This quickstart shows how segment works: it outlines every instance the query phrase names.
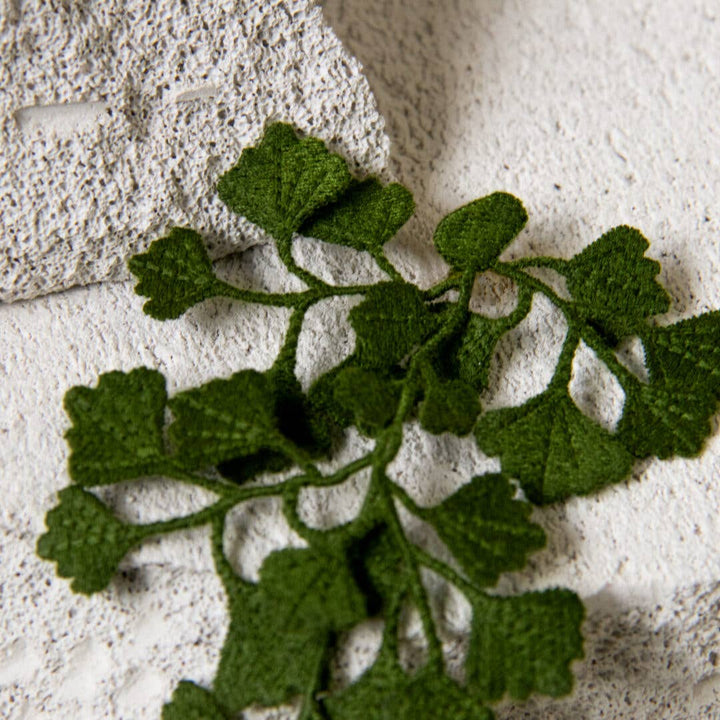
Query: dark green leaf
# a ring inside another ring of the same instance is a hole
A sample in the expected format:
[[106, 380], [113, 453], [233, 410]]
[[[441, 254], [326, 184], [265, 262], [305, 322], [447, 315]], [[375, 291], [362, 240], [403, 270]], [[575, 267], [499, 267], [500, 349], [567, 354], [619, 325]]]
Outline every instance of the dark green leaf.
[[651, 315], [667, 312], [670, 302], [667, 293], [655, 279], [660, 270], [660, 264], [643, 256], [650, 244], [638, 230], [627, 226], [620, 226], [606, 233], [567, 263], [565, 272], [568, 283], [568, 288], [580, 311], [604, 336], [614, 346], [622, 337], [633, 334], [643, 328], [645, 319]]
[[706, 439], [711, 433], [710, 419], [718, 410], [718, 395], [708, 392], [707, 388], [691, 384], [673, 383], [661, 380], [648, 385], [641, 385], [627, 394], [624, 410], [617, 432], [618, 437], [636, 457], [646, 457], [652, 455], [665, 459], [674, 456], [692, 457], [700, 452]]
[[350, 311], [349, 320], [357, 335], [357, 354], [360, 365], [370, 369], [385, 369], [398, 363], [431, 332], [435, 324], [434, 319], [425, 306], [421, 292], [414, 285], [398, 282], [387, 282], [373, 286], [367, 293], [364, 301]]
[[171, 701], [163, 706], [162, 715], [162, 720], [231, 720], [231, 716], [227, 714], [216, 701], [211, 692], [189, 681], [181, 681], [173, 694]]
[[57, 562], [57, 572], [60, 577], [73, 578], [71, 586], [73, 591], [90, 595], [104, 589], [109, 583], [126, 553], [145, 536], [142, 526], [127, 525], [116, 519], [109, 509], [90, 493], [80, 488], [70, 486], [59, 492], [60, 503], [46, 514], [47, 532], [38, 539], [37, 554], [42, 558]]
[[358, 250], [374, 252], [378, 250], [397, 233], [414, 212], [414, 203], [411, 193], [397, 182], [383, 187], [375, 178], [360, 182], [354, 182], [338, 202], [325, 208], [307, 222], [301, 230], [301, 234], [328, 242], [351, 247]]
[[325, 701], [324, 705], [331, 720], [457, 720], [493, 720], [493, 713], [470, 696], [448, 677], [436, 674], [425, 668], [413, 677], [406, 674], [398, 664], [382, 653], [377, 662], [353, 684]]
[[100, 375], [97, 388], [75, 387], [66, 392], [64, 404], [73, 425], [65, 434], [70, 446], [69, 471], [74, 481], [85, 486], [101, 485], [161, 473], [165, 462], [163, 439], [164, 412], [167, 399], [164, 378], [159, 372], [145, 368], [138, 368], [128, 373], [112, 372]]
[[136, 255], [129, 260], [128, 267], [138, 280], [135, 289], [136, 294], [150, 298], [143, 306], [144, 313], [160, 320], [173, 319], [182, 315], [187, 309], [204, 300], [216, 296], [218, 284], [211, 262], [200, 235], [192, 229], [175, 227], [171, 229], [169, 235], [154, 241], [145, 253]]
[[365, 599], [356, 585], [344, 556], [305, 550], [290, 549], [272, 553], [262, 565], [259, 585], [246, 587], [229, 597], [231, 621], [214, 686], [218, 701], [234, 713], [254, 703], [269, 706], [276, 706], [313, 687], [320, 665], [325, 661], [333, 635], [352, 626], [366, 617]]
[[511, 194], [497, 192], [472, 202], [452, 212], [441, 221], [434, 234], [434, 242], [439, 252], [448, 263], [455, 268], [466, 270], [484, 271], [494, 263], [502, 252], [524, 227], [528, 218], [527, 214], [521, 202]]
[[520, 406], [492, 411], [481, 417], [476, 428], [476, 437], [481, 450], [491, 456], [500, 456], [504, 473], [519, 480], [529, 498], [536, 503], [553, 502], [574, 494], [587, 494], [609, 484], [622, 481], [630, 472], [634, 458], [616, 437], [584, 415], [575, 405], [564, 389], [560, 388], [547, 391]]
[[710, 393], [720, 391], [720, 312], [714, 311], [667, 326], [650, 328], [643, 335], [646, 357], [652, 381], [662, 381], [667, 384], [680, 384], [707, 388]]
[[436, 379], [426, 386], [424, 399], [420, 405], [419, 412], [419, 419], [423, 427], [429, 432], [436, 434], [450, 432], [459, 436], [465, 435], [470, 432], [480, 411], [480, 404], [477, 391], [471, 386], [460, 380], [442, 380]]
[[176, 448], [179, 459], [189, 468], [200, 468], [275, 447], [282, 438], [277, 427], [273, 387], [264, 375], [252, 370], [246, 370], [237, 373], [227, 379], [216, 379], [200, 387], [180, 393], [169, 400], [169, 404], [175, 419], [169, 428], [169, 436]]
[[391, 422], [395, 414], [400, 395], [400, 387], [389, 378], [372, 371], [354, 367], [346, 367], [337, 376], [334, 386], [334, 399], [352, 415], [354, 424], [366, 435], [373, 437]]
[[468, 690], [484, 700], [497, 700], [507, 691], [514, 699], [525, 699], [532, 691], [554, 696], [566, 695], [572, 690], [573, 677], [568, 665], [572, 660], [583, 656], [581, 626], [584, 616], [583, 604], [575, 594], [566, 590], [550, 590], [513, 597], [489, 597], [477, 598], [474, 603], [471, 642], [466, 665]]
[[222, 201], [232, 210], [244, 216], [251, 222], [258, 225], [278, 240], [287, 241], [317, 209], [337, 199], [349, 185], [351, 180], [345, 161], [337, 155], [329, 152], [322, 141], [314, 138], [298, 139], [291, 125], [276, 123], [268, 126], [259, 146], [244, 149], [238, 163], [221, 177], [218, 183], [218, 193]]
[[493, 586], [501, 573], [522, 568], [529, 554], [543, 547], [545, 543], [545, 534], [539, 526], [528, 521], [532, 506], [528, 503], [513, 499], [514, 489], [502, 475], [477, 476], [440, 504], [425, 511], [422, 517], [431, 523], [470, 579], [478, 586]]

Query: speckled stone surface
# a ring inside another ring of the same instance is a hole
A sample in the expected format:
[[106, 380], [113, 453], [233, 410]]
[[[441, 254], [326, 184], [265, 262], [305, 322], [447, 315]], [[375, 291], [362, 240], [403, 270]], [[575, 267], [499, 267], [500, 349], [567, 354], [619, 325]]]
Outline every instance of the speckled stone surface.
[[[429, 245], [433, 228], [440, 216], [467, 200], [499, 188], [523, 198], [531, 216], [527, 228], [506, 254], [572, 254], [615, 224], [631, 223], [644, 231], [675, 304], [668, 321], [720, 307], [720, 138], [716, 125], [720, 112], [720, 15], [713, 2], [666, 0], [653, 2], [491, 1], [325, 0], [324, 17], [365, 70], [392, 139], [391, 171], [414, 191], [419, 213], [390, 250], [404, 274], [426, 285], [442, 276], [445, 267]], [[281, 343], [286, 313], [210, 301], [171, 323], [158, 323], [144, 316], [130, 283], [108, 283], [0, 307], [0, 461], [5, 492], [0, 513], [0, 639], [0, 715], [12, 718], [155, 718], [180, 678], [211, 682], [227, 625], [222, 589], [213, 571], [203, 530], [155, 542], [130, 555], [108, 590], [89, 599], [76, 595], [33, 553], [56, 491], [67, 483], [62, 395], [72, 384], [94, 384], [100, 372], [146, 365], [165, 372], [171, 393], [243, 367], [267, 368]], [[549, 544], [523, 572], [502, 577], [500, 592], [561, 585], [577, 591], [587, 604], [586, 657], [574, 665], [578, 683], [572, 697], [496, 706], [499, 720], [717, 720], [720, 716], [720, 436], [716, 431], [701, 459], [639, 464], [631, 481], [588, 498], [536, 511], [533, 516], [548, 532]], [[538, 298], [528, 319], [504, 341], [493, 361], [485, 408], [517, 404], [545, 387], [564, 334], [562, 319]], [[478, 472], [497, 469], [497, 460], [483, 456], [469, 439], [429, 436], [411, 424], [391, 474], [421, 503], [435, 503]], [[345, 318], [354, 298], [316, 306], [301, 335], [299, 372], [305, 385], [348, 353], [354, 338]], [[266, 500], [239, 512], [225, 543], [238, 570], [252, 578], [267, 552], [299, 541]], [[209, 497], [156, 480], [103, 495], [122, 516], [145, 520], [158, 519], [205, 505]], [[622, 409], [622, 394], [589, 350], [583, 350], [575, 362], [571, 394], [584, 411], [612, 427]], [[377, 278], [364, 257], [298, 238], [295, 257], [333, 283]], [[292, 288], [270, 246], [259, 246], [221, 266], [224, 276], [263, 289]], [[333, 493], [307, 493], [302, 512], [312, 525], [336, 523], [353, 512], [363, 488], [363, 477]], [[467, 641], [469, 610], [458, 595], [437, 589], [436, 603], [450, 627], [444, 641], [451, 667], [459, 666]], [[369, 625], [350, 635], [336, 664], [339, 677], [353, 677], [372, 660], [378, 629]], [[475, 308], [498, 316], [513, 307], [514, 288], [485, 275], [476, 283]], [[366, 442], [351, 433], [343, 450], [344, 457], [358, 456]], [[411, 618], [406, 629], [410, 656], [419, 631]], [[251, 718], [293, 717], [291, 709], [280, 713], [252, 712]], [[637, 362], [637, 346], [623, 348], [628, 362]]]
[[0, 4], [0, 155], [4, 166], [0, 178], [0, 302], [27, 298], [79, 284], [128, 277], [124, 260], [173, 225], [190, 225], [205, 233], [214, 258], [265, 240], [261, 232], [229, 213], [213, 192], [218, 177], [236, 161], [241, 148], [257, 140], [267, 119], [283, 119], [325, 140], [363, 171], [380, 172], [386, 167], [388, 147], [381, 117], [356, 61], [345, 52], [313, 0], [221, 0], [217, 2], [182, 2], [178, 0], [121, 0], [87, 1], [9, 0]]

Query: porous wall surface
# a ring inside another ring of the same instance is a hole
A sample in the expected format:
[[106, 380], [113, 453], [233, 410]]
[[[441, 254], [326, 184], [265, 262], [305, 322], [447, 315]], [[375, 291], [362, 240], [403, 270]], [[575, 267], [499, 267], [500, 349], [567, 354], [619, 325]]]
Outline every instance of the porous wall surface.
[[308, 0], [188, 2], [176, 0], [50, 0], [5, 1], [0, 6], [0, 155], [3, 165], [0, 175], [0, 302], [27, 298], [79, 284], [127, 277], [125, 258], [144, 248], [171, 225], [190, 225], [204, 233], [214, 258], [264, 240], [260, 232], [228, 212], [213, 192], [218, 177], [235, 162], [242, 148], [258, 138], [267, 119], [281, 118], [325, 140], [365, 172], [379, 172], [386, 166], [388, 146], [381, 119], [364, 76], [321, 17], [321, 10]]
[[[501, 188], [523, 198], [531, 220], [505, 256], [548, 253], [568, 257], [616, 224], [638, 226], [651, 241], [650, 256], [663, 262], [662, 279], [675, 303], [668, 322], [720, 306], [720, 139], [716, 125], [720, 112], [720, 14], [710, 2], [542, 1], [325, 0], [325, 19], [363, 65], [392, 139], [391, 172], [413, 190], [419, 211], [388, 253], [408, 277], [429, 285], [446, 271], [430, 245], [431, 230], [442, 215], [473, 198]], [[62, 395], [73, 384], [95, 385], [99, 373], [145, 365], [165, 373], [170, 394], [244, 367], [269, 368], [282, 341], [287, 312], [215, 301], [198, 306], [176, 321], [160, 323], [145, 317], [129, 282], [101, 284], [0, 307], [0, 464], [5, 492], [1, 509], [0, 715], [12, 718], [155, 718], [180, 679], [210, 684], [228, 624], [222, 588], [213, 570], [206, 534], [202, 529], [150, 543], [130, 555], [108, 590], [89, 598], [76, 595], [33, 550], [57, 491], [68, 483]], [[716, 431], [700, 459], [640, 463], [629, 483], [533, 513], [550, 540], [525, 571], [502, 577], [501, 593], [563, 585], [580, 593], [587, 607], [585, 659], [574, 664], [577, 684], [571, 697], [497, 706], [500, 720], [571, 720], [582, 719], [697, 720], [720, 718], [720, 562], [720, 436]], [[519, 404], [546, 387], [566, 330], [562, 318], [539, 298], [526, 321], [503, 342], [492, 362], [490, 388], [481, 399], [485, 408]], [[436, 503], [475, 474], [498, 469], [497, 459], [483, 457], [470, 438], [434, 437], [411, 425], [391, 474], [422, 504]], [[320, 304], [308, 316], [301, 338], [299, 372], [305, 386], [350, 351], [354, 339], [345, 317], [355, 298]], [[298, 542], [271, 501], [257, 501], [237, 515], [226, 544], [238, 569], [251, 579], [270, 550]], [[210, 498], [161, 480], [130, 485], [103, 495], [121, 516], [147, 522], [186, 513], [207, 504]], [[622, 394], [592, 352], [583, 350], [575, 361], [571, 391], [581, 409], [611, 426], [622, 410]], [[378, 279], [366, 257], [297, 238], [294, 255], [333, 283]], [[263, 245], [221, 265], [224, 276], [261, 290], [295, 289], [270, 246]], [[333, 495], [307, 494], [302, 510], [309, 523], [337, 523], [358, 508], [363, 478]], [[444, 638], [450, 664], [462, 656], [467, 638], [468, 608], [455, 594], [437, 595], [451, 632]], [[485, 275], [476, 284], [475, 308], [498, 316], [513, 308], [514, 288]], [[377, 640], [370, 631], [349, 637], [337, 673], [357, 674], [372, 657]], [[351, 432], [342, 451], [344, 459], [360, 455], [367, 442]], [[293, 717], [287, 713], [252, 713], [253, 718]], [[638, 362], [638, 347], [626, 347], [628, 362]]]

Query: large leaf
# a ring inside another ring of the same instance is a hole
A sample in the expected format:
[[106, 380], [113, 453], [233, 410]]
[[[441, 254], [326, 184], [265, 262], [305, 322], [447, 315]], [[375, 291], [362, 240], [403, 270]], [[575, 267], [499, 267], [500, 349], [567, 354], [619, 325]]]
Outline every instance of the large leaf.
[[80, 488], [71, 486], [59, 492], [59, 504], [47, 513], [46, 520], [48, 531], [38, 539], [37, 554], [42, 558], [57, 562], [57, 572], [60, 577], [73, 578], [71, 586], [74, 591], [90, 595], [103, 589], [109, 584], [120, 562], [130, 549], [146, 536], [146, 531], [140, 526], [127, 525], [116, 519], [110, 510], [90, 493]]
[[670, 302], [665, 289], [654, 279], [660, 271], [660, 264], [643, 256], [650, 245], [639, 231], [627, 226], [620, 226], [609, 231], [568, 262], [564, 271], [567, 278], [568, 288], [580, 311], [605, 337], [613, 346], [622, 337], [635, 333], [642, 328], [647, 317], [668, 311]]
[[519, 480], [529, 498], [536, 503], [553, 502], [572, 495], [587, 494], [609, 484], [622, 481], [630, 472], [634, 458], [615, 436], [587, 417], [577, 408], [563, 388], [552, 388], [520, 406], [491, 411], [480, 418], [476, 427], [476, 437], [481, 450], [491, 456], [500, 456], [503, 472]]
[[328, 151], [323, 142], [314, 138], [298, 139], [291, 125], [276, 123], [267, 127], [264, 135], [258, 146], [245, 149], [236, 165], [219, 179], [217, 190], [221, 200], [233, 210], [259, 226], [278, 240], [287, 241], [316, 210], [338, 198], [348, 186], [351, 180], [345, 161], [339, 156]]
[[466, 270], [484, 271], [491, 266], [506, 247], [518, 234], [527, 222], [528, 216], [521, 202], [511, 194], [497, 192], [476, 200], [452, 212], [441, 221], [434, 234], [434, 242], [439, 252], [450, 265], [456, 268]]
[[128, 267], [138, 280], [135, 290], [136, 294], [150, 298], [142, 307], [146, 314], [161, 320], [177, 318], [194, 305], [217, 294], [218, 282], [213, 270], [211, 262], [200, 235], [192, 229], [174, 227], [167, 236], [154, 241], [146, 252], [132, 257], [128, 263]]
[[169, 429], [169, 436], [176, 448], [178, 457], [188, 468], [198, 468], [215, 464], [245, 455], [250, 455], [264, 449], [274, 449], [282, 437], [277, 427], [273, 386], [264, 375], [252, 370], [244, 370], [237, 373], [227, 379], [217, 379], [197, 388], [177, 394], [168, 403], [175, 418]]
[[411, 193], [397, 182], [383, 187], [375, 178], [359, 182], [354, 182], [338, 202], [324, 208], [300, 229], [302, 234], [328, 242], [351, 247], [355, 249], [376, 252], [388, 241], [392, 238], [411, 216], [414, 210], [414, 203]]
[[189, 681], [181, 681], [173, 693], [171, 701], [163, 706], [162, 715], [162, 720], [231, 720], [231, 716], [219, 705], [211, 692]]
[[454, 379], [446, 380], [435, 378], [426, 384], [424, 397], [419, 409], [419, 419], [423, 427], [429, 432], [436, 434], [449, 432], [459, 436], [465, 435], [470, 432], [480, 411], [480, 404], [477, 391], [471, 386], [461, 380]]
[[431, 332], [435, 325], [435, 319], [425, 306], [421, 292], [413, 285], [400, 282], [387, 282], [373, 286], [367, 293], [364, 301], [350, 311], [349, 320], [356, 333], [357, 339], [357, 355], [359, 363], [364, 367], [371, 369], [385, 369], [398, 363]]
[[502, 572], [516, 570], [523, 567], [529, 554], [543, 547], [545, 543], [545, 533], [539, 526], [530, 522], [529, 518], [532, 507], [529, 503], [513, 499], [514, 489], [502, 475], [477, 476], [440, 504], [425, 511], [422, 517], [432, 524], [470, 579], [478, 586], [493, 586]]
[[387, 653], [382, 653], [372, 668], [346, 689], [325, 700], [324, 705], [330, 720], [438, 720], [443, 717], [452, 720], [493, 720], [493, 713], [459, 687], [455, 682], [443, 675], [436, 674], [426, 667], [413, 676], [408, 675]]
[[217, 701], [234, 713], [254, 703], [269, 706], [280, 705], [299, 693], [306, 693], [312, 688], [320, 667], [326, 659], [334, 634], [350, 627], [366, 617], [366, 603], [352, 576], [345, 557], [341, 554], [322, 553], [311, 550], [288, 549], [271, 554], [261, 567], [260, 582], [257, 586], [246, 586], [229, 597], [231, 621], [214, 685]]
[[123, 480], [161, 473], [165, 462], [162, 431], [167, 398], [164, 378], [159, 372], [145, 368], [138, 368], [128, 373], [112, 372], [100, 375], [97, 388], [75, 387], [66, 392], [64, 404], [73, 426], [65, 433], [71, 450], [69, 461], [70, 476], [79, 484], [89, 486], [114, 483]]
[[549, 590], [512, 597], [495, 597], [485, 596], [474, 600], [471, 641], [466, 664], [468, 690], [486, 701], [500, 699], [506, 691], [515, 699], [525, 699], [532, 691], [555, 696], [567, 694], [572, 690], [573, 677], [569, 667], [571, 660], [583, 657], [581, 626], [584, 616], [583, 604], [575, 594], [566, 590]]

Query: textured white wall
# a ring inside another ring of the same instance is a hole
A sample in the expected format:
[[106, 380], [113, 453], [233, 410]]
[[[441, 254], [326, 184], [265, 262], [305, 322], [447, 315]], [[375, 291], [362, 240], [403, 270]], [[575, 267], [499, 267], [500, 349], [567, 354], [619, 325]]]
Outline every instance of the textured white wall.
[[[410, 276], [428, 284], [444, 271], [429, 242], [434, 223], [451, 208], [494, 189], [505, 189], [523, 198], [530, 213], [530, 224], [508, 253], [573, 253], [614, 224], [629, 223], [641, 228], [652, 242], [650, 254], [663, 262], [662, 278], [677, 303], [670, 320], [720, 306], [720, 133], [720, 13], [715, 2], [668, 0], [645, 2], [549, 0], [454, 0], [325, 0], [324, 14], [349, 51], [362, 62], [392, 139], [391, 170], [415, 192], [419, 215], [393, 246], [393, 256]], [[145, 364], [165, 372], [171, 392], [244, 367], [267, 368], [280, 343], [284, 314], [219, 302], [196, 307], [180, 320], [161, 324], [144, 317], [128, 282], [89, 287], [0, 308], [0, 464], [5, 492], [1, 509], [0, 714], [12, 718], [158, 718], [161, 704], [181, 677], [210, 682], [227, 625], [222, 595], [201, 531], [160, 542], [131, 555], [108, 591], [89, 599], [72, 595], [50, 566], [34, 557], [34, 544], [56, 491], [67, 483], [62, 395], [73, 383], [93, 384], [99, 372]], [[720, 590], [717, 549], [720, 545], [720, 436], [714, 436], [701, 460], [643, 463], [631, 483], [535, 513], [551, 540], [526, 571], [503, 579], [503, 590], [563, 585], [578, 590], [588, 605], [586, 660], [575, 664], [579, 682], [572, 698], [500, 706], [501, 720], [601, 718], [644, 720], [697, 720], [720, 717]], [[393, 472], [419, 500], [436, 501], [480, 469], [497, 467], [467, 440], [432, 438], [412, 428]], [[562, 334], [562, 323], [539, 301], [522, 330], [497, 356], [492, 374], [500, 387], [484, 399], [486, 405], [515, 403], [541, 389]], [[319, 307], [303, 333], [301, 373], [307, 382], [351, 346], [345, 307]], [[109, 498], [126, 516], [150, 520], [198, 507], [208, 499], [160, 482], [129, 486]], [[252, 542], [236, 561], [250, 575], [267, 551], [293, 539], [269, 504], [237, 518]], [[283, 288], [287, 282], [270, 248], [258, 247], [222, 267], [226, 273], [259, 287]], [[327, 278], [349, 280], [367, 272], [363, 261], [304, 240], [297, 248], [298, 259], [324, 263]], [[575, 366], [577, 396], [591, 407], [613, 390], [590, 355]], [[478, 284], [478, 303], [493, 313], [508, 307], [498, 298], [511, 290], [487, 278]], [[308, 499], [306, 513], [320, 521], [340, 516], [342, 508], [317, 497]], [[452, 652], [462, 653], [464, 608], [449, 602], [445, 609], [458, 628]], [[351, 486], [340, 502], [349, 504], [358, 493]], [[346, 452], [358, 452], [361, 441], [351, 437]], [[328, 342], [328, 329], [341, 339]]]

